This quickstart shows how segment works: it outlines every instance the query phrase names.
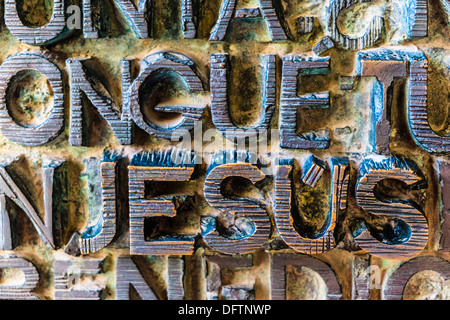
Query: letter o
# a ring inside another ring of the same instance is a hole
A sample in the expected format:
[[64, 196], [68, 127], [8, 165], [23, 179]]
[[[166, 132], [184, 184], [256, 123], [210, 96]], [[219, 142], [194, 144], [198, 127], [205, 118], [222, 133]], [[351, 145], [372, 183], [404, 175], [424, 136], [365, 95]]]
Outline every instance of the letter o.
[[[0, 68], [0, 127], [3, 135], [15, 143], [26, 146], [39, 146], [47, 143], [54, 139], [59, 135], [64, 123], [64, 105], [63, 86], [61, 73], [58, 67], [52, 62], [46, 58], [40, 55], [28, 53], [20, 53], [12, 56], [4, 61]], [[54, 98], [53, 105], [46, 120], [38, 125], [33, 127], [20, 125], [12, 118], [7, 106], [7, 87], [13, 77], [19, 72], [25, 70], [36, 70], [46, 77], [52, 89]]]

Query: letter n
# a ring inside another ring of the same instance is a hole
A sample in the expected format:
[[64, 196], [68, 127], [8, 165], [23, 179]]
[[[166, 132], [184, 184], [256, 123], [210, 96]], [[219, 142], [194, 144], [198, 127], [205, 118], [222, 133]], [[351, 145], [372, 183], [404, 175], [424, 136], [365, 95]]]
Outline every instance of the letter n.
[[[116, 300], [130, 300], [134, 297], [143, 300], [158, 300], [158, 298], [150, 287], [142, 272], [136, 263], [135, 260], [143, 257], [135, 257], [135, 259], [131, 257], [119, 257], [117, 261], [116, 294]], [[167, 298], [170, 300], [181, 300], [184, 298], [183, 277], [183, 269], [184, 265], [183, 260], [176, 258], [168, 258], [167, 261]]]
[[98, 111], [101, 117], [105, 119], [112, 129], [113, 133], [122, 145], [130, 145], [132, 142], [132, 131], [133, 127], [131, 118], [127, 110], [123, 110], [120, 116], [118, 108], [110, 94], [107, 91], [99, 82], [89, 78], [81, 62], [85, 59], [68, 59], [67, 64], [70, 76], [71, 88], [71, 109], [70, 132], [69, 143], [73, 146], [82, 146], [85, 142], [85, 135], [83, 135], [83, 118], [82, 95], [84, 94]]

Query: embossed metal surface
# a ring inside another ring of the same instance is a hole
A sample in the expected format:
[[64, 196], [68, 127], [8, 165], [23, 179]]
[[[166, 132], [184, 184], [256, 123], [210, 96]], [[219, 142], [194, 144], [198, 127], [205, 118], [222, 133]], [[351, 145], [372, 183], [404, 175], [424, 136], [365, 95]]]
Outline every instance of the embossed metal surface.
[[322, 299], [339, 300], [450, 299], [450, 85], [450, 4], [448, 0], [87, 0], [3, 0], [0, 45], [0, 299], [111, 300], [269, 300]]

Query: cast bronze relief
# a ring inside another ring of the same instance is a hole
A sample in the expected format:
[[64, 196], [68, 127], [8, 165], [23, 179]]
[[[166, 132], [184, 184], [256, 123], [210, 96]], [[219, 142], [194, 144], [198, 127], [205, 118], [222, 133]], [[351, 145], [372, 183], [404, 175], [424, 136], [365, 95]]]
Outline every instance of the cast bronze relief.
[[[450, 0], [52, 0], [3, 0], [0, 54], [0, 300], [384, 300], [417, 299], [450, 300], [450, 40]], [[188, 305], [177, 314], [190, 314]]]

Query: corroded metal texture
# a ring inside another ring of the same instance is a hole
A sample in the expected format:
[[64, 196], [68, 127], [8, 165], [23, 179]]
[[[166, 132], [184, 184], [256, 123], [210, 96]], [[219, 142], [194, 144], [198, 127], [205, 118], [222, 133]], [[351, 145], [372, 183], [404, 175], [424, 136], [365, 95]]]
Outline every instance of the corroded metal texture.
[[[220, 0], [135, 0], [31, 1], [3, 0], [0, 57], [0, 299], [109, 300], [264, 300], [307, 299], [340, 300], [449, 299], [450, 255], [450, 46], [450, 4], [448, 0]], [[186, 304], [179, 310], [164, 310], [176, 316], [190, 312]]]
[[[386, 258], [399, 259], [415, 256], [423, 250], [427, 244], [428, 240], [428, 228], [425, 216], [413, 205], [412, 201], [408, 202], [401, 202], [393, 201], [381, 188], [377, 189], [380, 182], [388, 180], [396, 180], [407, 185], [419, 184], [422, 179], [421, 174], [415, 167], [415, 164], [402, 159], [392, 158], [388, 158], [382, 162], [378, 162], [371, 160], [365, 161], [360, 169], [360, 174], [356, 191], [356, 199], [360, 207], [365, 211], [382, 216], [387, 216], [394, 229], [394, 235], [387, 239], [383, 237], [390, 237], [383, 233], [378, 235], [378, 239], [374, 238], [373, 232], [366, 230], [356, 239], [361, 247], [377, 256]], [[409, 226], [404, 228], [398, 224], [405, 223]]]
[[[0, 102], [1, 106], [0, 113], [0, 121], [2, 124], [2, 134], [14, 142], [26, 146], [36, 146], [44, 144], [56, 138], [60, 133], [62, 129], [64, 121], [64, 101], [62, 77], [61, 72], [55, 64], [43, 56], [35, 54], [24, 53], [14, 55], [2, 63], [0, 69], [1, 77], [0, 86], [2, 93], [0, 97]], [[53, 96], [53, 105], [49, 114], [43, 123], [36, 126], [26, 126], [22, 125], [12, 118], [10, 112], [7, 108], [8, 101], [7, 92], [8, 85], [12, 82], [11, 79], [21, 71], [31, 70], [36, 70], [45, 76], [50, 85]]]
[[212, 120], [217, 129], [230, 140], [234, 142], [237, 139], [241, 139], [251, 135], [257, 136], [255, 129], [262, 130], [266, 130], [270, 129], [270, 125], [275, 111], [277, 94], [276, 76], [277, 74], [276, 55], [267, 55], [263, 57], [264, 61], [264, 68], [262, 80], [263, 86], [262, 95], [261, 117], [260, 115], [261, 120], [259, 124], [250, 128], [251, 133], [243, 128], [239, 128], [235, 126], [230, 118], [229, 97], [230, 93], [229, 82], [229, 71], [230, 67], [229, 56], [224, 54], [211, 55], [211, 104]]

